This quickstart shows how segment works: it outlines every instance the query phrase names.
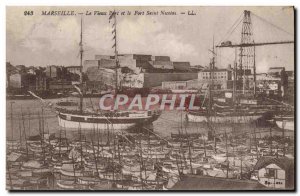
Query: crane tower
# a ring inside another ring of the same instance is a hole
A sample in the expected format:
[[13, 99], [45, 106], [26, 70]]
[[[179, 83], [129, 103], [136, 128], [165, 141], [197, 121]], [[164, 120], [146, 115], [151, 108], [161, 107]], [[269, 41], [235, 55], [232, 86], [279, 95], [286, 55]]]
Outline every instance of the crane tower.
[[238, 82], [237, 83], [237, 89], [239, 90], [243, 90], [243, 92], [249, 90], [254, 87], [254, 85], [250, 83], [250, 77], [252, 77], [255, 73], [255, 50], [255, 46], [247, 47], [242, 46], [245, 44], [252, 44], [254, 43], [253, 36], [253, 32], [250, 11], [245, 10], [243, 19], [241, 37], [241, 45], [239, 48], [239, 57], [237, 75]]

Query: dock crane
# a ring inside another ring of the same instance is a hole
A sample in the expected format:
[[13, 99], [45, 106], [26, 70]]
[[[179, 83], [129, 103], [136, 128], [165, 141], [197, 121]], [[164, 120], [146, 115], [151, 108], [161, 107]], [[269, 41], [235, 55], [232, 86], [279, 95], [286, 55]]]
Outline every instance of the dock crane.
[[[216, 46], [218, 48], [240, 48], [240, 55], [239, 53], [240, 59], [239, 64], [241, 71], [244, 67], [244, 72], [243, 79], [244, 79], [243, 86], [243, 94], [245, 90], [245, 66], [244, 66], [243, 65], [243, 58], [248, 58], [244, 60], [247, 61], [247, 69], [248, 68], [249, 58], [253, 58], [253, 69], [254, 91], [254, 95], [256, 95], [256, 75], [255, 54], [255, 47], [258, 46], [274, 45], [285, 44], [294, 44], [294, 41], [286, 40], [288, 41], [283, 41], [265, 42], [255, 43], [253, 39], [252, 38], [253, 33], [252, 30], [252, 26], [250, 14], [252, 12], [245, 10], [244, 11], [243, 24], [242, 28], [241, 39], [241, 43], [239, 44], [233, 44], [229, 41], [223, 42]], [[289, 34], [291, 34], [290, 33], [273, 24], [269, 23], [276, 28]], [[236, 82], [236, 74], [237, 66], [235, 61], [235, 66], [234, 79]], [[254, 15], [262, 20], [267, 21], [256, 15], [252, 13]], [[234, 84], [234, 92], [236, 87]]]

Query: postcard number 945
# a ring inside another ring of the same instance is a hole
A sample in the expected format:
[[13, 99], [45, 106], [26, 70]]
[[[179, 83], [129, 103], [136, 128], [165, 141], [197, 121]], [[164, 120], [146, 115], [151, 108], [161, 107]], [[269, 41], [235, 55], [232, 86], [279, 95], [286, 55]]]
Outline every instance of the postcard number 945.
[[31, 16], [35, 13], [32, 11], [24, 11], [24, 15], [26, 16], [29, 15], [27, 16]]

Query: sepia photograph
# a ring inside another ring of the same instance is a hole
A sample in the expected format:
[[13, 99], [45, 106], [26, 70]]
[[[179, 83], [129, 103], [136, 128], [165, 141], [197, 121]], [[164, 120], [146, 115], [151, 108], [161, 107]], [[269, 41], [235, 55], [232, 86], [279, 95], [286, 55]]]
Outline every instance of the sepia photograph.
[[11, 191], [183, 191], [295, 191], [296, 187], [295, 87], [295, 7], [290, 6], [82, 6], [6, 6], [6, 153], [5, 163], [6, 175], [6, 190]]

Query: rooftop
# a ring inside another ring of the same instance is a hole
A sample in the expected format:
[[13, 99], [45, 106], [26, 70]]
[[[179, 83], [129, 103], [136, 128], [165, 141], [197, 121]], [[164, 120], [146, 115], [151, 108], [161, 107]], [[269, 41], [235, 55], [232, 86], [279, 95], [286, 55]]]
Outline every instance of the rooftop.
[[212, 69], [205, 69], [201, 71], [203, 72], [216, 72], [227, 71], [231, 71], [228, 69], [223, 68], [221, 69], [216, 69], [210, 70]]
[[82, 66], [66, 66], [67, 70], [69, 68], [80, 68]]
[[268, 189], [264, 186], [255, 181], [247, 180], [230, 179], [220, 178], [211, 177], [207, 176], [185, 175], [182, 180], [176, 183], [172, 188], [172, 190], [264, 190]]
[[285, 67], [271, 67], [268, 69], [285, 69]]
[[259, 159], [254, 167], [254, 170], [258, 170], [270, 164], [275, 164], [282, 168], [282, 169], [286, 170], [293, 169], [293, 160], [285, 157], [275, 158], [277, 157], [269, 157], [263, 156], [265, 157], [260, 157], [260, 159]]

